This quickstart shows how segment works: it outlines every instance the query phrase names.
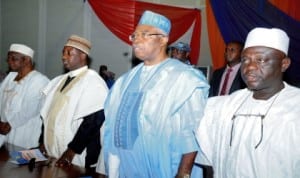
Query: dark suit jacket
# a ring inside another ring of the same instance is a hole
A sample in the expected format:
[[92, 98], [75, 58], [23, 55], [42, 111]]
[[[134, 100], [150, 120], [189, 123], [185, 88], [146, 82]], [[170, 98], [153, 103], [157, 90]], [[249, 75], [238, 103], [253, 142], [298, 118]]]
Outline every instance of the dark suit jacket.
[[[217, 96], [218, 94], [223, 73], [225, 72], [226, 67], [224, 67], [219, 69], [218, 69], [213, 72], [210, 82], [210, 87], [209, 96]], [[243, 80], [240, 73], [240, 68], [237, 73], [237, 74], [234, 79], [231, 87], [230, 88], [229, 94], [239, 89], [245, 88], [246, 86], [246, 85]]]

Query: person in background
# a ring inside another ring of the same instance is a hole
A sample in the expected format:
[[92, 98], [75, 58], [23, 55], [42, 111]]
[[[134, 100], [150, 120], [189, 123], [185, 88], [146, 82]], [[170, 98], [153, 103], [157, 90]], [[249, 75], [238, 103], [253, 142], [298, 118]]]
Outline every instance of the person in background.
[[236, 41], [232, 41], [227, 44], [225, 50], [224, 57], [227, 65], [214, 71], [210, 80], [210, 89], [209, 96], [226, 95], [231, 93], [239, 89], [242, 89], [246, 87], [246, 85], [241, 77], [240, 70], [241, 53], [243, 49], [243, 44], [240, 42]]
[[132, 42], [132, 45], [135, 56], [144, 61], [119, 78], [114, 84], [105, 103], [105, 115], [106, 119], [103, 126], [104, 134], [103, 146], [105, 167], [108, 177], [157, 177], [170, 178], [175, 177], [179, 178], [190, 177], [196, 155], [200, 148], [196, 141], [194, 132], [198, 125], [203, 114], [203, 110], [208, 96], [208, 84], [205, 78], [201, 72], [189, 65], [184, 64], [178, 60], [169, 58], [166, 52], [171, 25], [170, 21], [166, 17], [151, 11], [145, 11], [142, 16], [135, 30], [129, 37]]
[[265, 178], [284, 178], [282, 177], [296, 178], [300, 177], [300, 110], [298, 106], [300, 103], [300, 89], [292, 86], [283, 81], [283, 74], [287, 69], [291, 62], [288, 56], [289, 38], [283, 30], [276, 28], [264, 28], [258, 27], [249, 32], [246, 40], [244, 49], [241, 56], [241, 71], [242, 77], [248, 87], [235, 92], [230, 95], [213, 97], [209, 98], [204, 116], [201, 121], [197, 134], [201, 149], [197, 162], [208, 165], [212, 165], [214, 172], [214, 177], [221, 178], [246, 177]]
[[11, 44], [7, 56], [7, 62], [11, 71], [5, 78], [1, 85], [0, 90], [0, 145], [6, 142], [26, 149], [37, 147], [40, 133], [40, 129], [42, 122], [39, 116], [39, 113], [44, 100], [43, 101], [42, 89], [48, 84], [49, 80], [46, 76], [35, 70], [33, 64], [34, 51], [26, 45], [22, 44]]
[[99, 74], [103, 79], [106, 83], [109, 89], [111, 88], [115, 81], [115, 74], [113, 72], [109, 71], [107, 66], [105, 65], [100, 65], [99, 70]]
[[108, 89], [103, 79], [99, 76], [97, 72], [88, 68], [89, 54], [91, 47], [91, 43], [84, 38], [75, 35], [71, 35], [64, 47], [62, 53], [62, 61], [64, 66], [69, 72], [58, 76], [50, 81], [49, 85], [45, 88], [44, 93], [46, 97], [45, 103], [41, 111], [41, 115], [44, 125], [44, 131], [41, 137], [41, 149], [47, 152], [48, 156], [57, 158], [56, 166], [61, 167], [69, 166], [73, 164], [83, 167], [92, 168], [96, 166], [99, 153], [101, 148], [100, 143], [100, 128], [104, 120], [103, 106], [108, 92]]
[[189, 45], [185, 43], [181, 42], [179, 42], [175, 44], [170, 46], [171, 50], [171, 57], [177, 59], [186, 64], [191, 64], [190, 61], [189, 56], [191, 49]]

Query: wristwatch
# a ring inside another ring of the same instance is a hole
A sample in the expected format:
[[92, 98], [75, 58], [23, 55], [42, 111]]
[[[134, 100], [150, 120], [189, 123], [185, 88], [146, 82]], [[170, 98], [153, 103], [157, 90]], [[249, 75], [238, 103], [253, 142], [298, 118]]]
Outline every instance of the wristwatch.
[[190, 178], [190, 174], [186, 173], [184, 174], [178, 174], [174, 177], [177, 178]]
[[183, 178], [190, 178], [190, 174], [185, 174], [184, 173]]

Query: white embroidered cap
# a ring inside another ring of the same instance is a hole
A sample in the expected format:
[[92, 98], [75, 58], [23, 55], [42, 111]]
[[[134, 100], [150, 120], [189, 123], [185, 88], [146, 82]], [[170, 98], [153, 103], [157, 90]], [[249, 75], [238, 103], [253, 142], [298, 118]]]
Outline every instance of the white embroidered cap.
[[251, 47], [257, 46], [261, 46], [273, 48], [281, 51], [287, 55], [288, 54], [289, 42], [289, 38], [286, 33], [282, 30], [277, 28], [267, 28], [257, 27], [259, 28], [255, 28], [248, 33], [245, 44], [244, 49]]
[[23, 54], [23, 55], [31, 57], [31, 59], [33, 59], [34, 53], [34, 51], [29, 47], [23, 44], [11, 44], [9, 51], [10, 52], [15, 52]]

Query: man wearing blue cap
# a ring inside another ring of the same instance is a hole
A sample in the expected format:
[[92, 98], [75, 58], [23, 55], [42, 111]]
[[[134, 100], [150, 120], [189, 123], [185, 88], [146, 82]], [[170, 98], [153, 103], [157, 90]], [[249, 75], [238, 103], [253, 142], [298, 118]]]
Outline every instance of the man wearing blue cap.
[[140, 20], [133, 34], [129, 36], [135, 56], [143, 61], [143, 62], [119, 78], [115, 83], [107, 98], [104, 110], [106, 118], [104, 125], [104, 155], [106, 171], [109, 177], [131, 177], [156, 178], [190, 177], [195, 157], [200, 148], [196, 141], [194, 133], [203, 114], [203, 109], [207, 99], [209, 87], [205, 78], [199, 71], [188, 65], [185, 65], [180, 61], [169, 58], [166, 52], [171, 26], [170, 20], [159, 14], [149, 11], [145, 11]]
[[175, 44], [170, 46], [171, 50], [171, 57], [172, 57], [181, 61], [184, 63], [188, 64], [192, 64], [190, 62], [189, 55], [191, 50], [190, 46], [186, 43], [182, 42], [179, 42]]

